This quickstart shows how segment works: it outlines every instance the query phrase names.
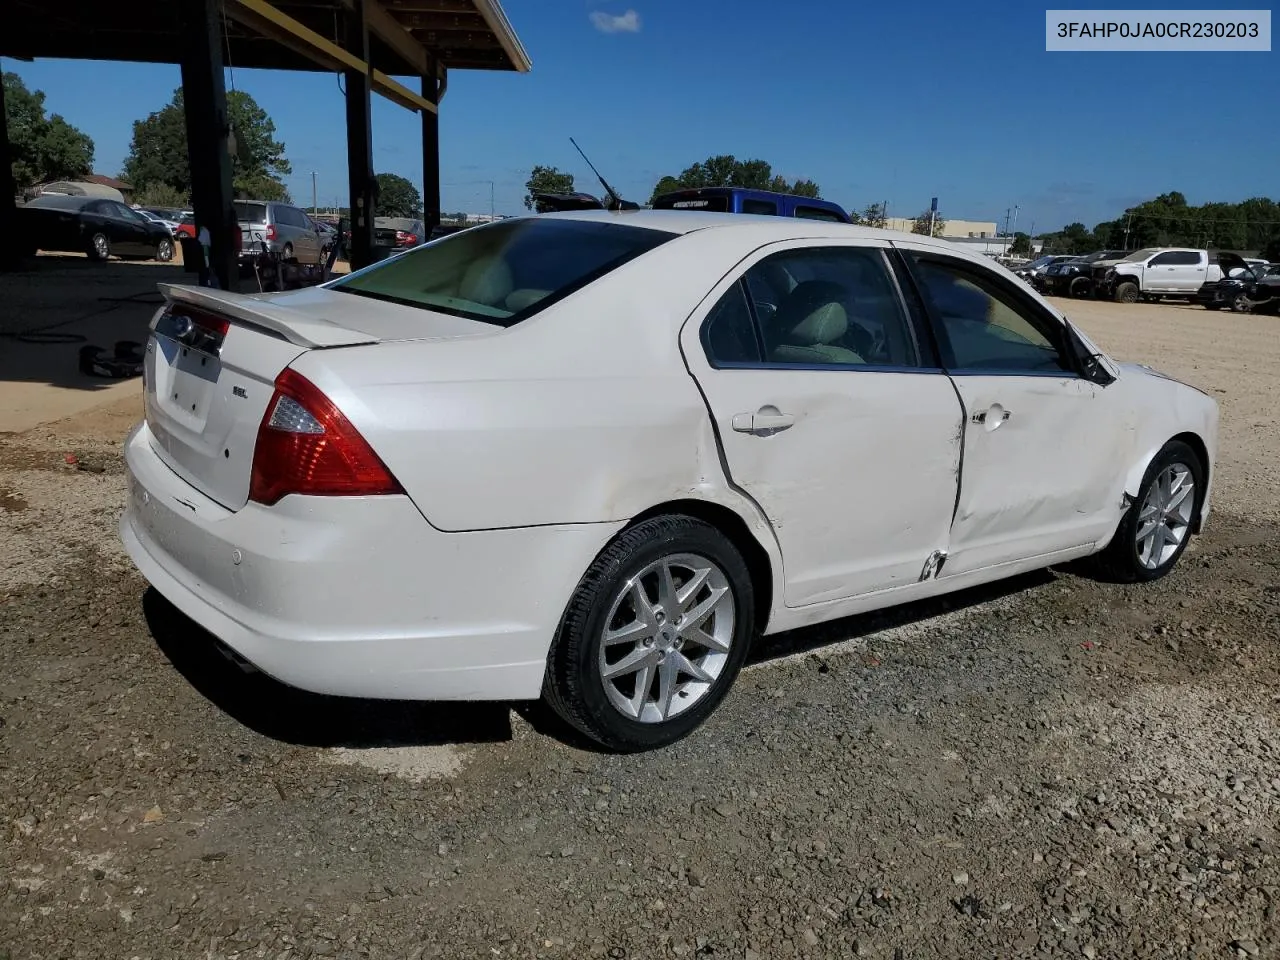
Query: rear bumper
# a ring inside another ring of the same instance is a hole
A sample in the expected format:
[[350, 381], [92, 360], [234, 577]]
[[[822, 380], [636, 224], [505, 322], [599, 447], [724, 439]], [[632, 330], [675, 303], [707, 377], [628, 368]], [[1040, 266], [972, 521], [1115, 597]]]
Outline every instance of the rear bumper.
[[533, 699], [539, 696], [548, 649], [566, 603], [583, 572], [616, 526], [586, 525], [443, 534], [430, 526], [406, 496], [332, 498], [289, 496], [270, 508], [252, 503], [233, 513], [201, 494], [155, 455], [144, 423], [126, 441], [130, 497], [119, 527], [124, 546], [144, 577], [177, 608], [262, 671], [287, 684], [318, 693], [386, 699], [445, 700]]

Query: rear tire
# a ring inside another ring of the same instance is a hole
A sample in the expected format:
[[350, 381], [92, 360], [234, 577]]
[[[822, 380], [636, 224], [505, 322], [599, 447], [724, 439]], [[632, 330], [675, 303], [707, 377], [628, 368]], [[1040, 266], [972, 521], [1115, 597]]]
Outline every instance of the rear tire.
[[285, 261], [290, 261], [294, 259], [294, 249], [292, 243], [286, 243], [282, 251], [282, 259]]
[[544, 699], [563, 720], [609, 751], [632, 752], [664, 747], [690, 734], [717, 708], [740, 670], [754, 635], [754, 596], [750, 573], [738, 549], [718, 530], [702, 521], [682, 514], [654, 517], [624, 531], [601, 552], [582, 578], [568, 606], [550, 652], [543, 690]]
[[[1172, 440], [1163, 447], [1148, 466], [1137, 494], [1123, 517], [1111, 542], [1095, 559], [1095, 567], [1104, 579], [1127, 583], [1154, 581], [1166, 575], [1174, 566], [1189, 543], [1204, 494], [1205, 466], [1196, 452], [1185, 442]], [[1173, 503], [1180, 492], [1183, 499]], [[1184, 490], [1189, 479], [1190, 491]]]
[[174, 245], [172, 239], [161, 239], [157, 245], [155, 259], [160, 262], [168, 262], [172, 260], [174, 256]]

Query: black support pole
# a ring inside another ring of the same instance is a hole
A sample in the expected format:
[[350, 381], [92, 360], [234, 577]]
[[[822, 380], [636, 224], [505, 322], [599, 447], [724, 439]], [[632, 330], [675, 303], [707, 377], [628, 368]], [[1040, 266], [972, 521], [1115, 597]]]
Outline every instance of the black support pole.
[[5, 109], [5, 99], [2, 85], [0, 85], [0, 270], [17, 269], [18, 263], [19, 229], [17, 223], [17, 213], [15, 200], [16, 188], [13, 178]]
[[[359, 269], [373, 262], [373, 236], [374, 176], [372, 154], [370, 87], [368, 75], [364, 72], [347, 69], [344, 73], [346, 102], [347, 144], [350, 198], [351, 242], [349, 256], [351, 270]], [[346, 50], [368, 64], [369, 59], [369, 36], [364, 14], [364, 0], [354, 0], [346, 18]]]
[[227, 111], [218, 0], [183, 0], [178, 4], [184, 37], [181, 71], [192, 188], [192, 201], [197, 227], [207, 227], [210, 235], [210, 267], [222, 289], [235, 290], [238, 285], [236, 239], [239, 229], [233, 203], [231, 158], [228, 150], [227, 135], [230, 128]]
[[[438, 112], [423, 110], [421, 114], [423, 163], [423, 220], [429, 235], [431, 229], [439, 224], [441, 217], [440, 202], [439, 131]], [[438, 82], [436, 76], [422, 77], [421, 93], [424, 99], [438, 105]], [[431, 66], [436, 67], [433, 60]]]

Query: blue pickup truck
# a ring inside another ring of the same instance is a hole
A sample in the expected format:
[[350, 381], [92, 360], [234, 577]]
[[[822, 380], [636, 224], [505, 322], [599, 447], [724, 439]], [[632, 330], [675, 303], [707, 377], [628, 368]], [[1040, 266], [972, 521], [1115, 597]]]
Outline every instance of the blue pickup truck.
[[[839, 205], [826, 200], [757, 189], [723, 186], [679, 190], [659, 195], [652, 202], [653, 209], [684, 209], [804, 218], [852, 224], [852, 218]], [[535, 193], [537, 211], [596, 209], [637, 209], [638, 204], [612, 199], [608, 203], [586, 193], [561, 194]]]

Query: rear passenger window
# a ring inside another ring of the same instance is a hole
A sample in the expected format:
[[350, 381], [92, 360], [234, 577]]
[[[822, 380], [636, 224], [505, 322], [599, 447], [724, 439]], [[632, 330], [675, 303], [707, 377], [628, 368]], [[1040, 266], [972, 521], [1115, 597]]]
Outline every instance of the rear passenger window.
[[702, 333], [704, 345], [709, 359], [713, 366], [744, 363], [760, 363], [761, 356], [750, 309], [740, 281], [730, 288], [712, 310], [704, 324]]
[[872, 367], [879, 366], [915, 367], [919, 362], [914, 338], [895, 284], [880, 249], [849, 247], [814, 247], [787, 251], [768, 257], [749, 269], [746, 278], [759, 322], [765, 361], [779, 365]]
[[1153, 266], [1162, 265], [1166, 266], [1187, 265], [1199, 265], [1201, 256], [1195, 251], [1170, 251], [1158, 255], [1151, 260], [1149, 265]]
[[775, 202], [748, 198], [744, 198], [742, 205], [742, 211], [744, 214], [777, 215], [777, 205]]

